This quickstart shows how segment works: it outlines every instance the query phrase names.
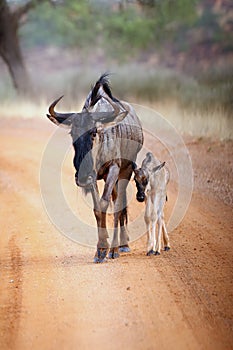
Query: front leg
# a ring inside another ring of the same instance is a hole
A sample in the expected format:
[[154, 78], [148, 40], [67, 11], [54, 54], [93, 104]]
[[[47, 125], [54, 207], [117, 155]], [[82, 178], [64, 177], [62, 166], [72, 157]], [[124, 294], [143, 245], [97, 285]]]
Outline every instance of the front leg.
[[94, 213], [96, 218], [98, 229], [98, 235], [97, 250], [94, 258], [94, 262], [97, 263], [101, 263], [105, 261], [106, 259], [109, 248], [108, 238], [108, 234], [106, 226], [106, 213], [104, 212], [98, 211], [94, 209]]
[[98, 237], [97, 250], [94, 258], [94, 262], [99, 263], [104, 262], [106, 257], [109, 246], [108, 241], [108, 233], [106, 227], [106, 214], [107, 213], [102, 213], [101, 208], [98, 189], [96, 183], [93, 187], [91, 192], [94, 206], [94, 214], [96, 219], [98, 231]]
[[109, 249], [109, 245], [107, 240], [108, 236], [106, 225], [106, 214], [110, 201], [113, 189], [117, 181], [119, 173], [119, 168], [117, 164], [113, 164], [109, 169], [104, 188], [103, 194], [100, 200], [96, 197], [95, 197], [97, 205], [97, 210], [95, 210], [95, 214], [97, 222], [98, 230], [98, 236], [97, 251], [93, 262], [102, 262], [105, 258]]

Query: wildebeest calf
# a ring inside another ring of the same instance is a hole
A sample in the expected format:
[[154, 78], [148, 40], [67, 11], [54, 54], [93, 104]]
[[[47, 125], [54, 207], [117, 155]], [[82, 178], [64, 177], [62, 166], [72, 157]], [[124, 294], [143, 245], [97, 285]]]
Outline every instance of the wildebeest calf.
[[[169, 239], [164, 219], [164, 207], [167, 197], [167, 186], [170, 177], [168, 169], [164, 167], [165, 163], [162, 163], [152, 155], [149, 151], [142, 163], [141, 168], [137, 169], [135, 164], [134, 171], [135, 175], [134, 179], [137, 187], [137, 193], [136, 197], [139, 202], [146, 201], [145, 216], [144, 216], [147, 229], [148, 240], [147, 243], [147, 255], [160, 255], [162, 235], [163, 232], [164, 250], [167, 251], [170, 249]], [[155, 229], [158, 223], [158, 230]]]

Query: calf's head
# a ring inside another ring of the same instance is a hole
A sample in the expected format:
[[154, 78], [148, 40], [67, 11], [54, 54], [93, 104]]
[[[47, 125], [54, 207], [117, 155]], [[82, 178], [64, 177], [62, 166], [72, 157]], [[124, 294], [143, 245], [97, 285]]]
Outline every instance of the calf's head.
[[137, 190], [137, 192], [136, 197], [139, 202], [144, 202], [146, 196], [145, 195], [146, 188], [148, 184], [150, 175], [151, 174], [155, 173], [165, 166], [165, 162], [164, 162], [159, 165], [153, 168], [150, 174], [149, 175], [148, 169], [142, 167], [137, 169], [135, 164], [134, 172], [135, 174], [134, 179], [136, 184]]
[[135, 174], [134, 179], [136, 184], [137, 190], [137, 192], [136, 197], [139, 202], [143, 202], [145, 199], [145, 191], [148, 183], [149, 177], [148, 172], [146, 171], [141, 168], [133, 170]]
[[54, 101], [49, 108], [49, 114], [46, 115], [51, 121], [57, 125], [64, 124], [62, 125], [70, 126], [74, 150], [75, 154], [74, 155], [73, 163], [76, 170], [75, 177], [76, 184], [81, 187], [87, 188], [92, 186], [96, 179], [96, 172], [94, 168], [94, 163], [92, 155], [93, 142], [97, 132], [97, 125], [105, 127], [108, 126], [112, 126], [120, 122], [124, 119], [128, 112], [120, 110], [119, 106], [107, 96], [100, 96], [111, 104], [113, 108], [113, 112], [92, 112], [85, 108], [79, 113], [59, 113], [54, 110], [55, 107], [62, 97]]

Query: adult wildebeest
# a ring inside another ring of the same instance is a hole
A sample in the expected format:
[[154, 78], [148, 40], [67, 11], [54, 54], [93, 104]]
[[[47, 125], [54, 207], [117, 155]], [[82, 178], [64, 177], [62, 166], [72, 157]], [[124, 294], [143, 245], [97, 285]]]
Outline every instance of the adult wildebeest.
[[[139, 169], [134, 169], [135, 175], [134, 179], [136, 183], [137, 191], [136, 197], [139, 202], [146, 200], [145, 216], [144, 217], [147, 229], [148, 240], [147, 241], [147, 255], [160, 255], [162, 234], [162, 230], [163, 232], [164, 250], [168, 251], [170, 249], [169, 238], [164, 219], [164, 207], [167, 196], [167, 186], [170, 177], [168, 169], [164, 167], [165, 162], [162, 163], [154, 157], [152, 153], [148, 152]], [[156, 236], [156, 227], [158, 223], [158, 230]]]
[[[109, 254], [109, 258], [115, 258], [119, 256], [119, 251], [129, 251], [128, 243], [129, 239], [126, 229], [127, 219], [127, 208], [126, 189], [132, 174], [134, 163], [143, 143], [143, 134], [140, 122], [132, 106], [126, 102], [120, 101], [113, 96], [109, 85], [108, 74], [103, 74], [88, 95], [81, 113], [61, 113], [55, 112], [54, 108], [61, 98], [58, 99], [50, 105], [48, 118], [57, 125], [63, 123], [71, 127], [71, 134], [75, 153], [73, 163], [76, 170], [75, 179], [77, 185], [91, 192], [94, 206], [94, 213], [96, 218], [98, 230], [98, 237], [97, 250], [94, 260], [96, 262], [101, 262], [105, 260], [107, 253], [109, 249], [108, 236], [106, 225], [106, 212], [112, 197], [114, 204], [114, 232]], [[100, 178], [104, 180], [105, 184], [102, 196], [100, 199], [97, 183]], [[118, 237], [118, 224], [120, 224], [120, 245]]]

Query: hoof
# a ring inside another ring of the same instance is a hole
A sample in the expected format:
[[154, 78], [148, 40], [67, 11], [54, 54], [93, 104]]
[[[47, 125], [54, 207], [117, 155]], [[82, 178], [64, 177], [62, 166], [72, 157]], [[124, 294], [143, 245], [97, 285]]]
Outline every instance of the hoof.
[[118, 249], [111, 249], [108, 256], [109, 259], [114, 259], [119, 258], [120, 255], [119, 254]]
[[148, 251], [146, 255], [148, 256], [155, 255], [156, 252], [152, 249], [149, 251]]
[[102, 263], [107, 262], [107, 259], [106, 258], [102, 259], [97, 258], [99, 257], [94, 257], [94, 258], [93, 262], [96, 263]]
[[130, 246], [123, 246], [119, 247], [119, 252], [123, 253], [127, 253], [131, 251], [129, 247]]
[[169, 251], [170, 249], [170, 247], [169, 246], [165, 246], [164, 249], [164, 251]]
[[155, 255], [160, 255], [160, 253], [161, 252], [157, 251], [156, 250]]
[[103, 248], [98, 248], [94, 258], [94, 263], [102, 263], [107, 261], [106, 257], [107, 253], [107, 249]]

